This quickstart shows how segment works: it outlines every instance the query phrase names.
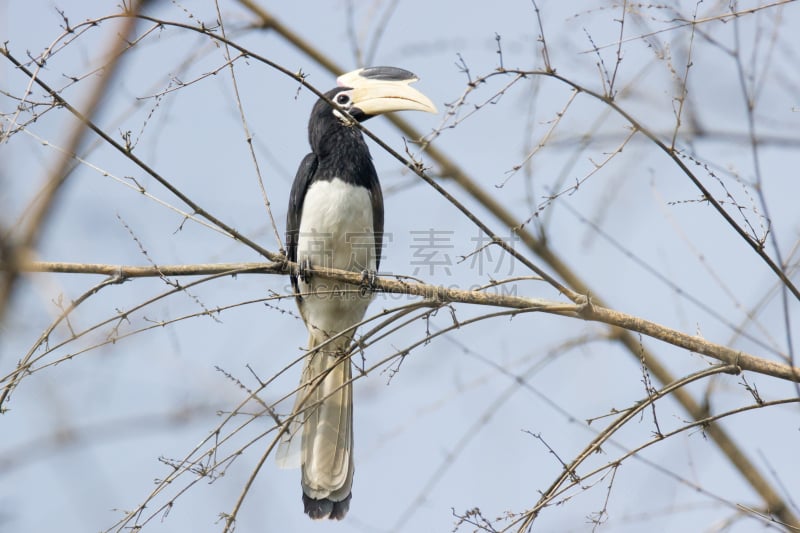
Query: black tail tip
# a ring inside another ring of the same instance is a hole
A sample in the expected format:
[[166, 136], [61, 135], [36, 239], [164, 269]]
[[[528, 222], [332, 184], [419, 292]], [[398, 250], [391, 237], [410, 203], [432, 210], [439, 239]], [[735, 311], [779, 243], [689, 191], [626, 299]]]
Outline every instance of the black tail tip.
[[320, 499], [316, 499], [309, 497], [304, 492], [302, 497], [304, 506], [304, 512], [311, 518], [315, 520], [326, 519], [324, 518], [339, 520], [343, 519], [349, 510], [350, 501], [352, 497], [352, 492], [346, 498], [340, 501], [334, 501], [326, 498]]

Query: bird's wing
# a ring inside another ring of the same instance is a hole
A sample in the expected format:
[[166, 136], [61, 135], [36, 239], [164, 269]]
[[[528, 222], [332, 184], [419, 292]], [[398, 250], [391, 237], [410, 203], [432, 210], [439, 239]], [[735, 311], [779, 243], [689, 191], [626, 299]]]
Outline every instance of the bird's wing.
[[[318, 159], [313, 152], [306, 155], [298, 168], [290, 193], [288, 210], [287, 214], [286, 239], [287, 259], [293, 262], [297, 262], [297, 251], [300, 225], [304, 199], [318, 165]], [[304, 415], [300, 414], [291, 421], [287, 430], [281, 438], [276, 455], [276, 460], [280, 468], [296, 468], [300, 466], [301, 458], [301, 439], [299, 434], [302, 430], [302, 419]], [[296, 274], [290, 274], [291, 281], [295, 294], [300, 293]]]
[[[298, 170], [290, 192], [289, 206], [287, 214], [286, 244], [287, 250], [287, 258], [294, 263], [297, 259], [297, 248], [299, 235], [299, 231], [304, 199], [318, 165], [318, 161], [317, 156], [313, 153], [309, 153], [302, 161]], [[291, 279], [292, 285], [296, 294], [299, 293], [296, 275], [292, 274]]]
[[384, 230], [384, 214], [382, 192], [379, 184], [371, 189], [371, 198], [373, 214], [373, 224], [375, 253], [375, 269], [379, 271], [383, 244]]

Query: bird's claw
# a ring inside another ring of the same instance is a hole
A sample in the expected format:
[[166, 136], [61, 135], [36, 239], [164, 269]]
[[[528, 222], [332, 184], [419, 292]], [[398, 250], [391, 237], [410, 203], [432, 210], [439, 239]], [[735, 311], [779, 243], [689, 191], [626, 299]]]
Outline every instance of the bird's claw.
[[364, 269], [361, 273], [361, 284], [360, 289], [362, 297], [363, 296], [374, 291], [376, 287], [376, 283], [378, 278], [376, 270]]
[[297, 275], [300, 280], [304, 283], [308, 282], [311, 276], [311, 265], [309, 260], [310, 259], [306, 258], [298, 263], [298, 271]]

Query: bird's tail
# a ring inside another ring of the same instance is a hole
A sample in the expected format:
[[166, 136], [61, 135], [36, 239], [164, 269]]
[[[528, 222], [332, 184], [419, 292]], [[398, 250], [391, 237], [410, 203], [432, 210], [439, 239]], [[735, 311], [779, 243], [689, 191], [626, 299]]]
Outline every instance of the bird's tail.
[[302, 462], [302, 476], [301, 480], [305, 512], [313, 519], [343, 519], [349, 508], [354, 468], [353, 461], [353, 424], [351, 366], [349, 358], [344, 356], [351, 340], [345, 335], [316, 350], [325, 339], [311, 334], [309, 341], [309, 354], [306, 358], [301, 382], [305, 387], [299, 391], [297, 411], [304, 412], [301, 450]]

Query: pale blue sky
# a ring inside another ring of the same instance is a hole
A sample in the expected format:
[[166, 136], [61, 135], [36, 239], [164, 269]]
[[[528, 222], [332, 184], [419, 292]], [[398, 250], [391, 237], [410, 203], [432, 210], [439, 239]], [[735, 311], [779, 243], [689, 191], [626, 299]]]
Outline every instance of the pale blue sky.
[[[489, 519], [531, 507], [562, 468], [535, 434], [567, 461], [593, 437], [582, 421], [628, 407], [646, 396], [638, 361], [602, 338], [602, 325], [534, 313], [479, 322], [413, 350], [397, 372], [375, 370], [355, 383], [356, 471], [351, 512], [341, 524], [312, 524], [302, 513], [298, 471], [281, 471], [268, 459], [240, 510], [237, 531], [451, 531], [457, 514], [478, 506]], [[707, 204], [673, 162], [640, 134], [595, 173], [630, 133], [630, 126], [600, 102], [556, 82], [535, 76], [517, 83], [494, 103], [466, 116], [512, 79], [498, 76], [469, 96], [456, 128], [446, 128], [433, 142], [522, 222], [552, 193], [580, 182], [577, 192], [560, 196], [526, 227], [545, 234], [552, 249], [613, 308], [770, 359], [787, 350], [782, 305], [773, 291], [777, 278]], [[216, 315], [195, 317], [106, 344], [115, 322], [44, 356], [43, 364], [75, 353], [75, 358], [24, 378], [0, 420], [0, 531], [104, 531], [145, 499], [171, 468], [164, 463], [185, 458], [246, 395], [221, 369], [251, 388], [275, 374], [301, 355], [307, 336], [291, 299], [238, 305]], [[194, 31], [155, 29], [125, 58], [96, 122], [118, 140], [129, 130], [136, 154], [204, 208], [271, 251], [277, 251], [227, 68], [223, 49]], [[384, 20], [391, 3], [307, 2], [264, 4], [283, 23], [346, 69], [358, 67], [353, 36], [368, 50], [383, 19], [372, 63], [405, 67], [420, 76], [417, 86], [437, 104], [440, 116], [406, 112], [403, 116], [425, 134], [454, 120], [445, 113], [467, 88], [459, 56], [477, 77], [498, 67], [496, 35], [500, 35], [505, 68], [542, 68], [536, 17], [531, 2], [427, 2], [399, 1]], [[41, 260], [120, 264], [184, 264], [260, 260], [253, 251], [124, 185], [132, 178], [159, 200], [184, 209], [180, 201], [126, 159], [88, 134], [85, 160], [66, 183], [37, 252]], [[759, 499], [701, 432], [691, 431], [650, 448], [618, 469], [608, 504], [606, 531], [710, 530], [735, 514], [716, 499], [759, 507]], [[709, 22], [694, 36], [688, 102], [677, 144], [712, 170], [684, 159], [721, 200], [727, 190], [742, 209], [730, 209], [738, 223], [762, 236], [766, 222], [752, 183], [756, 176], [739, 76], [729, 51], [736, 45], [733, 23]], [[796, 264], [798, 136], [797, 7], [789, 5], [739, 19], [744, 71], [756, 73], [756, 132], [768, 141], [758, 151], [767, 207], [784, 258]], [[430, 283], [466, 288], [500, 277], [531, 275], [523, 268], [495, 250], [482, 263], [458, 260], [474, 251], [480, 232], [450, 204], [370, 141], [386, 198], [386, 243], [382, 271], [418, 276]], [[307, 148], [306, 125], [315, 97], [288, 77], [250, 57], [235, 62], [239, 92], [267, 193], [282, 236], [290, 181]], [[616, 80], [620, 105], [669, 143], [675, 122], [676, 75], [683, 77], [691, 34], [670, 8], [630, 12]], [[59, 8], [73, 25], [117, 12], [113, 3], [28, 1], [0, 5], [0, 39], [15, 57], [37, 56], [56, 41], [58, 50], [38, 74], [59, 89], [98, 66], [118, 21], [107, 20], [64, 47]], [[577, 4], [542, 0], [540, 6], [552, 63], [559, 74], [602, 92], [601, 70], [614, 71], [620, 7], [603, 2]], [[0, 224], [16, 221], [47, 176], [73, 122], [64, 110], [52, 109], [0, 146]], [[89, 275], [26, 275], [0, 334], [0, 375], [6, 376], [58, 313], [57, 301], [75, 299], [103, 278]], [[771, 482], [799, 494], [797, 407], [789, 404], [727, 418], [724, 426]], [[144, 531], [217, 531], [271, 440], [271, 433], [251, 446], [213, 484], [202, 479], [178, 498], [168, 515], [151, 520]], [[121, 334], [177, 317], [287, 293], [287, 278], [242, 275], [206, 283], [154, 303], [117, 324]], [[333, 87], [335, 77], [273, 33], [247, 28], [255, 18], [236, 2], [220, 2], [228, 37], [292, 71], [302, 70], [320, 91]], [[108, 288], [86, 302], [69, 320], [79, 331], [168, 290], [164, 281], [147, 279]], [[536, 525], [540, 531], [589, 531], [586, 517], [603, 509], [609, 478], [561, 506], [545, 509]], [[453, 322], [446, 308], [367, 348], [368, 367]], [[726, 376], [687, 387], [700, 402], [710, 390], [715, 413], [753, 403], [737, 377]], [[212, 26], [217, 16], [213, 2], [161, 3], [149, 13], [165, 20]], [[651, 339], [642, 340], [678, 377], [705, 368], [710, 361]], [[20, 95], [29, 81], [2, 58], [0, 108], [5, 131], [17, 103], [4, 92]], [[650, 440], [655, 426], [649, 413], [614, 437], [626, 450]], [[420, 237], [433, 229], [449, 240], [435, 251], [450, 269], [419, 264]], [[218, 459], [270, 429], [272, 421], [262, 417], [219, 448]], [[509, 230], [450, 180], [441, 183], [503, 237]], [[792, 396], [795, 388], [770, 377], [747, 374], [767, 401]], [[656, 405], [662, 431], [682, 426], [686, 414], [666, 399]], [[523, 280], [509, 286], [521, 295], [559, 300], [557, 292], [540, 281]], [[404, 138], [382, 117], [366, 126], [402, 154]], [[296, 386], [297, 364], [260, 395], [273, 402]], [[186, 473], [147, 506], [150, 514], [195, 478]], [[61, 93], [80, 108], [94, 79], [91, 75]], [[622, 455], [621, 449], [609, 444], [589, 464], [598, 467]], [[408, 302], [404, 297], [377, 296], [372, 312]], [[651, 462], [709, 491], [699, 494], [647, 462]], [[508, 175], [544, 137], [547, 141], [521, 172]], [[637, 260], [633, 260], [575, 214], [593, 221]], [[485, 313], [485, 309], [456, 306], [459, 321]], [[729, 325], [738, 325], [773, 351], [739, 336]], [[790, 296], [791, 323], [796, 337], [799, 306]], [[730, 530], [750, 531], [759, 523], [745, 518]], [[695, 4], [679, 3], [677, 14], [690, 18]], [[722, 7], [702, 4], [700, 16], [719, 14]], [[50, 337], [51, 348], [68, 335], [63, 326]], [[247, 419], [242, 415], [221, 430], [226, 436]], [[517, 243], [528, 259], [550, 271], [535, 255]], [[568, 102], [567, 111], [549, 138], [547, 133]], [[604, 65], [598, 69], [593, 43], [601, 48]], [[44, 101], [41, 90], [34, 88], [29, 100]], [[707, 136], [687, 135], [696, 124]], [[142, 21], [139, 35], [154, 26]]]

